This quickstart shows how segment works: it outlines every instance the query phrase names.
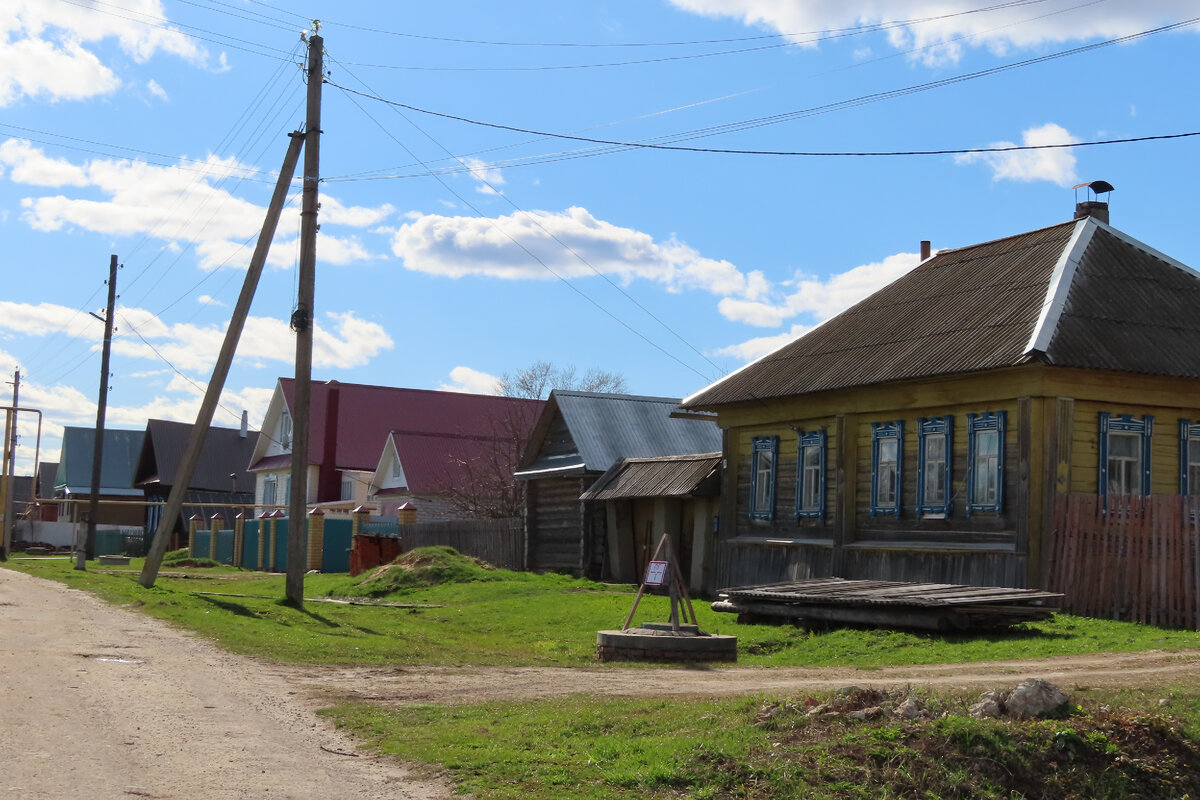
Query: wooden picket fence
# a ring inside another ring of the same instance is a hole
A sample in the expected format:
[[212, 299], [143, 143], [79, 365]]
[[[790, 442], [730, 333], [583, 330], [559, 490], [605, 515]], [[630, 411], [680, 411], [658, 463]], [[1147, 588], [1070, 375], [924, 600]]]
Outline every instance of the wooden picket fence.
[[1079, 615], [1200, 630], [1200, 498], [1169, 496], [1102, 498], [1094, 495], [1064, 494], [1057, 495], [1046, 589], [1064, 594], [1061, 610]]

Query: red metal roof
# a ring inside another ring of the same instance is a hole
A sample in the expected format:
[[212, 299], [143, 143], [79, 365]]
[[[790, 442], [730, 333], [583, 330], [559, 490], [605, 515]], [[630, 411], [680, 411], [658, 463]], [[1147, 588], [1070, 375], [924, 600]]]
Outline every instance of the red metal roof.
[[[331, 382], [313, 382], [311, 395], [309, 464], [330, 464], [336, 469], [376, 470], [387, 436], [394, 431], [447, 437], [482, 438], [500, 438], [512, 429], [525, 436], [536, 420], [545, 401], [485, 395]], [[280, 384], [289, 409], [294, 408], [295, 380], [281, 377]], [[402, 462], [407, 474], [410, 462], [402, 452]]]
[[397, 450], [409, 491], [418, 494], [445, 494], [451, 492], [466, 494], [484, 490], [498, 481], [511, 482], [523, 440], [514, 441], [506, 438], [457, 436], [404, 432], [393, 432], [392, 438]]

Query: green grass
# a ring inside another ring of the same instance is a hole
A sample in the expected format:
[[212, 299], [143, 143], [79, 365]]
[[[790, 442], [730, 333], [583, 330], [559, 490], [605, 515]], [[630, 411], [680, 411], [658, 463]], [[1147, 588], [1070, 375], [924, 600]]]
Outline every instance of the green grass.
[[[741, 698], [715, 701], [603, 700], [582, 696], [555, 700], [446, 707], [423, 706], [385, 709], [363, 704], [345, 704], [321, 712], [366, 742], [364, 746], [407, 760], [439, 765], [459, 789], [483, 800], [602, 800], [613, 798], [822, 798], [828, 800], [874, 800], [878, 798], [1046, 798], [1182, 798], [1200, 790], [1200, 746], [1184, 729], [1196, 725], [1200, 690], [1189, 686], [1182, 708], [1185, 726], [1160, 716], [1103, 707], [1093, 698], [1063, 718], [1028, 722], [972, 718], [966, 714], [968, 696], [921, 696], [921, 703], [934, 711], [932, 718], [904, 721], [885, 716], [862, 722], [840, 714], [808, 716], [808, 709], [829, 696], [774, 700]], [[881, 702], [894, 705], [904, 693], [896, 693]], [[880, 695], [864, 693], [871, 705], [880, 702]]]
[[[95, 592], [111, 602], [133, 607], [209, 637], [231, 650], [286, 662], [413, 665], [537, 665], [576, 666], [594, 663], [595, 631], [620, 627], [633, 603], [633, 588], [609, 586], [559, 575], [537, 575], [480, 568], [463, 558], [432, 558], [404, 577], [392, 571], [382, 576], [310, 575], [305, 580], [306, 596], [368, 596], [420, 607], [402, 608], [307, 603], [303, 612], [283, 604], [284, 577], [226, 568], [166, 568], [152, 590], [136, 584], [142, 561], [136, 558], [128, 569], [75, 571], [68, 560], [10, 560], [6, 566]], [[732, 615], [714, 612], [704, 601], [693, 603], [703, 630], [738, 636], [740, 664], [763, 666], [842, 666], [875, 667], [1028, 658], [1103, 652], [1200, 648], [1200, 633], [1067, 616], [1004, 631], [973, 635], [840, 628], [814, 633], [793, 626], [738, 625]], [[667, 620], [669, 606], [665, 597], [644, 597], [634, 622]]]

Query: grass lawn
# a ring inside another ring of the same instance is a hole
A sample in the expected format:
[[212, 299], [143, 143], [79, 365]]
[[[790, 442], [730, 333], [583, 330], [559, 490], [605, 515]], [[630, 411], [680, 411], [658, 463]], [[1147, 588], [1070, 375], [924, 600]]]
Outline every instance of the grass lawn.
[[[481, 569], [460, 558], [434, 560], [422, 570], [396, 571], [371, 579], [334, 575], [308, 575], [305, 582], [306, 597], [370, 597], [412, 605], [408, 608], [308, 603], [301, 612], [278, 601], [284, 594], [284, 577], [224, 568], [189, 568], [177, 573], [167, 566], [153, 590], [136, 584], [142, 562], [136, 559], [127, 570], [102, 570], [92, 563], [86, 572], [75, 571], [68, 560], [9, 560], [9, 567], [92, 591], [115, 603], [131, 606], [209, 637], [231, 650], [287, 662], [342, 664], [560, 666], [594, 665], [596, 630], [619, 628], [633, 604], [633, 587], [615, 587], [567, 577]], [[764, 666], [847, 666], [874, 667], [1041, 657], [1102, 652], [1200, 648], [1200, 633], [1061, 615], [1042, 623], [1021, 625], [1005, 631], [974, 635], [839, 628], [814, 633], [789, 625], [738, 625], [731, 614], [713, 612], [706, 602], [693, 603], [703, 631], [738, 635], [740, 664]], [[669, 603], [665, 597], [645, 597], [633, 623], [667, 620]]]

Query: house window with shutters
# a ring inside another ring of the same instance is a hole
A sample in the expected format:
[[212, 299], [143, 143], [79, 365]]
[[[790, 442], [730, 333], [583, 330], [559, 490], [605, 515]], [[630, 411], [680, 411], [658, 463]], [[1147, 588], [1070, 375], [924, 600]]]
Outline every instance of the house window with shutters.
[[885, 514], [899, 517], [901, 510], [901, 488], [904, 421], [900, 420], [891, 422], [872, 423], [872, 475], [870, 512], [872, 516]]
[[919, 470], [917, 476], [917, 510], [922, 516], [930, 518], [945, 518], [950, 512], [951, 500], [952, 450], [953, 416], [944, 416], [918, 419], [918, 456]]
[[1098, 489], [1101, 497], [1146, 496], [1150, 495], [1150, 446], [1154, 416], [1146, 415], [1137, 420], [1130, 414], [1112, 415], [1108, 412], [1099, 412], [1099, 466]]
[[825, 510], [826, 478], [825, 466], [827, 441], [824, 429], [807, 433], [797, 430], [798, 442], [798, 461], [795, 514], [797, 518], [823, 518]]
[[1179, 419], [1180, 494], [1186, 496], [1200, 496], [1200, 423], [1194, 423], [1188, 419]]
[[774, 515], [776, 468], [779, 436], [753, 437], [752, 442], [751, 476], [749, 515], [752, 519], [772, 520]]
[[1001, 412], [967, 413], [968, 442], [967, 514], [974, 512], [1001, 512], [1003, 502], [1004, 446], [1006, 427], [1006, 412]]

